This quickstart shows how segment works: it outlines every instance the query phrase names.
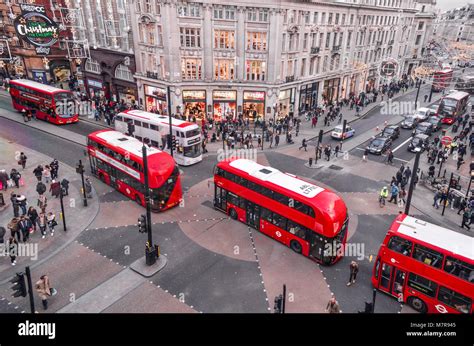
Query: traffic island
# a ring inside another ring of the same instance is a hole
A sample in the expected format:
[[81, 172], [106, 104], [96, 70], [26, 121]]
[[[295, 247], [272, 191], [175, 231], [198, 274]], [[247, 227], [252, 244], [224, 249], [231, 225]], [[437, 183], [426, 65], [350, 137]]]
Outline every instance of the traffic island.
[[160, 271], [166, 266], [167, 262], [167, 257], [164, 255], [160, 255], [156, 260], [154, 264], [148, 266], [146, 256], [140, 258], [130, 265], [130, 269], [147, 278], [154, 275]]

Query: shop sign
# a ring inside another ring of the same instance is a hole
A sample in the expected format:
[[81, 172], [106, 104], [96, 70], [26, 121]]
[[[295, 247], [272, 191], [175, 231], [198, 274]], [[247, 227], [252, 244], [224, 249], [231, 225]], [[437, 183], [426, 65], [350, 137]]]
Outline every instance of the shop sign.
[[145, 94], [149, 96], [153, 96], [160, 99], [165, 100], [166, 100], [166, 91], [165, 89], [152, 86], [145, 85]]
[[102, 89], [103, 85], [102, 86], [102, 82], [94, 80], [88, 79], [87, 82], [89, 86], [89, 87], [93, 87], [97, 88]]
[[254, 92], [244, 92], [244, 101], [264, 101], [265, 99], [265, 92], [256, 91]]
[[183, 100], [200, 100], [205, 101], [206, 99], [206, 91], [200, 90], [196, 90], [190, 91], [192, 90], [187, 90], [182, 92], [183, 98]]
[[213, 92], [213, 99], [216, 100], [232, 100], [230, 101], [236, 100], [236, 91], [219, 91], [219, 90]]
[[291, 89], [286, 89], [288, 90], [284, 90], [280, 91], [279, 95], [279, 99], [282, 100], [290, 98], [291, 94]]
[[50, 54], [51, 46], [57, 42], [59, 38], [59, 32], [60, 30], [58, 24], [46, 15], [46, 10], [44, 6], [33, 4], [20, 4], [21, 14], [14, 21], [14, 27], [18, 37], [26, 42], [35, 46], [36, 52], [39, 55], [46, 55]]

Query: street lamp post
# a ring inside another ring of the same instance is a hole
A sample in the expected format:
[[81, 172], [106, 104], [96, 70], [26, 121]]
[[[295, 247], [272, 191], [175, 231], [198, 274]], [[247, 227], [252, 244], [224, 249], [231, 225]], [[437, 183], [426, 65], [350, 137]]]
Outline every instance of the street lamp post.
[[83, 199], [83, 203], [84, 207], [87, 207], [88, 203], [87, 202], [87, 198], [85, 189], [84, 172], [85, 172], [84, 167], [82, 163], [82, 160], [79, 160], [79, 163], [76, 168], [76, 172], [80, 174], [81, 176], [82, 183]]
[[142, 150], [142, 156], [144, 169], [143, 176], [144, 174], [145, 192], [146, 218], [146, 229], [148, 238], [147, 245], [145, 251], [146, 264], [151, 266], [155, 263], [158, 255], [156, 246], [152, 246], [152, 229], [151, 224], [152, 222], [151, 217], [150, 194], [149, 183], [148, 172], [147, 151], [145, 143], [143, 143]]
[[319, 153], [319, 148], [323, 138], [324, 131], [321, 129], [318, 136], [318, 140], [317, 145], [315, 149], [316, 156], [315, 159], [315, 164], [317, 164]]
[[340, 151], [342, 151], [343, 141], [344, 141], [344, 137], [346, 130], [347, 125], [347, 121], [345, 118], [343, 121], [343, 125], [341, 137], [340, 147]]
[[419, 165], [420, 158], [421, 154], [421, 150], [417, 147], [418, 150], [415, 157], [415, 160], [412, 173], [410, 180], [409, 191], [408, 190], [407, 200], [405, 208], [405, 214], [408, 215], [409, 213], [411, 204], [412, 196], [414, 188], [414, 184], [415, 176], [416, 176]]
[[418, 102], [419, 93], [421, 85], [421, 79], [420, 81], [417, 77], [416, 81], [417, 85], [417, 90], [415, 102], [415, 108], [418, 108], [417, 103], [418, 105], [417, 101]]
[[61, 185], [60, 187], [60, 200], [61, 212], [61, 216], [63, 223], [63, 230], [66, 231], [67, 231], [66, 224], [66, 219], [64, 209], [63, 196], [63, 189]]
[[169, 143], [168, 143], [170, 151], [170, 154], [173, 158], [173, 142], [172, 125], [171, 106], [171, 99], [170, 86], [167, 86], [167, 98], [168, 102], [167, 103], [169, 122]]
[[[454, 173], [451, 173], [451, 174], [448, 184], [447, 196], [449, 196], [449, 195], [451, 188], [451, 181], [452, 183]], [[442, 214], [440, 215], [444, 216], [446, 205], [446, 200], [443, 204], [443, 207]]]

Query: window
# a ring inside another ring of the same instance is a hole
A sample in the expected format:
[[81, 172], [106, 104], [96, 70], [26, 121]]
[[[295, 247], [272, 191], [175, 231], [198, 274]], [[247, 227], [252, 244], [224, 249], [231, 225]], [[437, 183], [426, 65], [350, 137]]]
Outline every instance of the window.
[[221, 30], [215, 30], [214, 33], [214, 47], [217, 49], [234, 49], [235, 47], [235, 32], [233, 31]]
[[337, 13], [335, 16], [335, 25], [338, 25], [339, 24], [339, 20], [340, 14]]
[[196, 3], [189, 3], [191, 4], [181, 5], [177, 6], [178, 16], [185, 17], [201, 17], [201, 12], [200, 5]]
[[224, 6], [226, 7], [222, 7], [214, 8], [214, 19], [220, 19], [231, 20], [235, 20], [235, 8], [230, 6]]
[[265, 208], [261, 208], [261, 218], [268, 222], [272, 223], [273, 218], [272, 217], [272, 212]]
[[156, 43], [156, 26], [152, 23], [144, 24], [146, 23], [139, 23], [139, 36], [140, 42], [146, 44], [155, 45]]
[[424, 24], [424, 22], [419, 22], [418, 29], [419, 30], [423, 30]]
[[301, 63], [301, 67], [300, 76], [304, 77], [305, 76], [306, 64], [306, 60], [307, 59], [303, 58]]
[[247, 80], [256, 81], [264, 81], [265, 79], [266, 67], [266, 63], [265, 61], [257, 60], [247, 60], [246, 62], [246, 66]]
[[444, 267], [444, 271], [445, 271], [451, 274], [459, 277], [467, 281], [474, 282], [474, 266], [458, 259], [448, 256], [447, 255]]
[[232, 204], [238, 206], [239, 206], [240, 202], [239, 200], [240, 200], [239, 196], [236, 195], [230, 192], [228, 192], [227, 197], [227, 201]]
[[319, 24], [324, 25], [326, 24], [326, 13], [323, 12], [321, 15], [321, 23]]
[[116, 69], [115, 72], [115, 77], [122, 80], [131, 81], [133, 82], [133, 75], [129, 68], [123, 64], [119, 64]]
[[308, 12], [306, 12], [304, 16], [304, 20], [305, 24], [309, 24], [310, 22], [310, 13]]
[[181, 27], [180, 30], [180, 39], [181, 47], [190, 48], [196, 48], [194, 47], [200, 48], [201, 46], [200, 33], [200, 29], [198, 28], [187, 28]]
[[411, 255], [412, 247], [412, 242], [410, 241], [397, 236], [392, 236], [388, 244], [388, 248], [394, 251], [402, 254], [406, 256], [410, 256]]
[[346, 44], [346, 47], [349, 48], [351, 43], [352, 33], [350, 30], [348, 33]]
[[163, 26], [159, 25], [157, 27], [157, 43], [156, 41], [157, 46], [163, 46], [162, 28], [162, 27]]
[[287, 226], [286, 230], [290, 233], [300, 238], [305, 240], [309, 240], [310, 234], [311, 231], [300, 225], [290, 220], [287, 220]]
[[286, 35], [287, 34], [283, 33], [282, 40], [282, 52], [285, 52], [286, 50]]
[[278, 202], [288, 206], [289, 204], [289, 198], [286, 196], [276, 192], [274, 192], [274, 199]]
[[231, 80], [235, 78], [235, 61], [232, 59], [215, 59], [214, 62], [215, 79], [220, 80]]
[[187, 80], [200, 79], [202, 78], [202, 64], [201, 59], [191, 58], [182, 58], [181, 61], [181, 70], [182, 78]]
[[346, 14], [342, 14], [341, 25], [345, 25], [346, 18]]
[[313, 24], [317, 24], [318, 22], [318, 12], [314, 12], [313, 19]]
[[153, 13], [152, 8], [151, 0], [143, 0], [145, 1], [145, 5], [144, 8], [145, 12], [151, 14]]
[[414, 249], [413, 258], [419, 261], [429, 265], [437, 268], [441, 268], [443, 258], [442, 254], [433, 250], [418, 244], [415, 244]]
[[247, 12], [247, 20], [253, 22], [268, 22], [268, 10], [264, 9], [248, 9]]
[[435, 296], [437, 288], [437, 284], [425, 278], [415, 274], [411, 273], [410, 272], [408, 282], [408, 286], [428, 296], [433, 297]]
[[265, 32], [247, 32], [247, 50], [266, 51], [267, 47], [267, 33]]
[[353, 25], [354, 23], [354, 14], [351, 14], [350, 17], [350, 25]]
[[307, 50], [308, 38], [309, 34], [307, 33], [305, 33], [303, 37], [303, 50]]
[[471, 309], [471, 305], [472, 303], [471, 299], [465, 296], [447, 288], [440, 286], [438, 296], [438, 300], [443, 303], [456, 309], [462, 313], [469, 313]]
[[99, 62], [97, 60], [90, 58], [91, 59], [87, 59], [85, 66], [85, 70], [88, 72], [99, 74], [101, 73], [101, 70]]
[[415, 43], [415, 45], [419, 45], [421, 41], [421, 36], [423, 35], [417, 35]]
[[284, 217], [276, 213], [273, 213], [273, 218], [272, 222], [274, 225], [278, 227], [286, 230], [287, 219]]

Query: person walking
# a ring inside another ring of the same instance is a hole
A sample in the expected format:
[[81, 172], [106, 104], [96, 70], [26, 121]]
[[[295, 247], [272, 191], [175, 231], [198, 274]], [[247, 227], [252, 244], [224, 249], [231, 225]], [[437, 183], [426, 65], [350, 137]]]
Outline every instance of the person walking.
[[27, 156], [23, 153], [25, 152], [21, 152], [20, 155], [19, 160], [18, 162], [20, 166], [21, 164], [23, 171], [25, 168], [27, 160]]
[[54, 180], [52, 180], [49, 191], [51, 192], [52, 196], [55, 196], [53, 197], [58, 198], [61, 192], [61, 186], [59, 182]]
[[27, 214], [27, 200], [25, 196], [23, 195], [19, 195], [21, 196], [17, 196], [17, 200], [22, 211], [22, 216]]
[[397, 185], [396, 184], [392, 184], [391, 187], [391, 197], [389, 201], [388, 201], [389, 203], [393, 201], [395, 205], [396, 203], [397, 205], [397, 198], [399, 193], [399, 189]]
[[44, 211], [41, 211], [37, 220], [37, 223], [39, 227], [40, 231], [42, 235], [42, 239], [44, 239], [46, 236], [47, 219], [46, 215]]
[[18, 217], [14, 217], [7, 225], [7, 227], [10, 231], [10, 236], [17, 239], [19, 241], [20, 241], [19, 226], [19, 219]]
[[30, 233], [32, 233], [35, 231], [36, 231], [37, 220], [39, 216], [36, 210], [33, 206], [30, 206], [27, 213], [27, 216], [31, 222], [31, 228]]
[[10, 200], [12, 204], [14, 217], [19, 217], [19, 212], [20, 204], [17, 198], [18, 196], [14, 193], [12, 192], [10, 196]]
[[410, 168], [411, 167], [407, 166], [404, 171], [403, 173], [407, 181], [408, 182], [410, 178], [412, 173]]
[[15, 238], [11, 236], [8, 241], [8, 251], [11, 261], [11, 265], [14, 266], [16, 265], [16, 260], [18, 248], [18, 242]]
[[36, 191], [38, 194], [40, 196], [44, 194], [45, 191], [46, 193], [46, 185], [41, 181], [40, 180], [37, 184], [36, 189]]
[[347, 286], [350, 286], [351, 284], [355, 284], [356, 280], [357, 272], [358, 274], [359, 268], [358, 263], [355, 261], [351, 261], [350, 266], [349, 264], [350, 273], [349, 282], [348, 280]]
[[54, 214], [51, 212], [50, 211], [47, 215], [47, 223], [51, 236], [54, 236], [54, 227], [58, 225], [57, 224], [55, 217], [55, 214]]
[[439, 190], [438, 189], [435, 193], [433, 198], [434, 202], [432, 206], [436, 208], [437, 209], [439, 209], [439, 202], [437, 202], [441, 199], [442, 195], [442, 192]]
[[458, 156], [457, 163], [456, 162], [457, 168], [457, 170], [458, 172], [461, 166], [464, 162], [463, 158], [462, 156]]
[[90, 199], [91, 197], [92, 199], [92, 185], [90, 179], [91, 178], [86, 178], [85, 181], [85, 187], [86, 197]]
[[49, 183], [51, 179], [51, 170], [49, 166], [47, 165], [46, 165], [43, 170], [42, 174], [45, 180], [45, 184], [49, 184]]
[[275, 147], [278, 147], [280, 139], [279, 133], [278, 132], [275, 136]]
[[26, 216], [26, 215], [22, 216], [21, 217], [19, 223], [19, 229], [21, 233], [23, 243], [27, 242], [29, 238], [29, 233], [31, 226], [32, 228], [31, 222]]
[[44, 214], [47, 206], [47, 198], [45, 194], [43, 194], [38, 197], [37, 205]]
[[338, 158], [338, 153], [339, 155], [340, 148], [339, 144], [337, 144], [334, 150], [335, 157]]
[[13, 168], [10, 173], [10, 178], [14, 183], [17, 189], [18, 188], [20, 187], [20, 184], [21, 174], [14, 168]]
[[369, 156], [369, 150], [366, 148], [364, 151], [363, 157], [362, 158], [363, 162], [367, 162], [368, 154]]
[[307, 151], [307, 146], [306, 139], [303, 139], [302, 141], [302, 145], [303, 146], [299, 147], [299, 150], [302, 148], [306, 149], [304, 150]]
[[332, 297], [329, 301], [327, 305], [326, 310], [329, 313], [340, 313], [340, 310], [339, 305], [335, 297]]
[[326, 156], [326, 160], [329, 161], [330, 161], [331, 153], [331, 149], [330, 145], [326, 145], [325, 150], [324, 148], [324, 152]]
[[33, 171], [33, 173], [39, 182], [42, 181], [43, 167], [40, 165], [38, 165]]
[[462, 223], [460, 227], [463, 228], [464, 228], [465, 225], [467, 229], [470, 230], [470, 225], [469, 227], [471, 217], [471, 213], [469, 208], [465, 208], [464, 212], [462, 216]]
[[388, 163], [392, 165], [395, 163], [393, 163], [394, 155], [391, 149], [389, 149], [387, 157], [387, 163]]
[[44, 310], [48, 310], [48, 297], [52, 295], [51, 288], [51, 286], [49, 278], [47, 275], [41, 275], [40, 280], [36, 282], [35, 286], [36, 290], [42, 301], [42, 303]]
[[57, 179], [58, 175], [59, 167], [59, 163], [57, 159], [52, 159], [54, 160], [50, 163], [51, 173], [51, 179]]

